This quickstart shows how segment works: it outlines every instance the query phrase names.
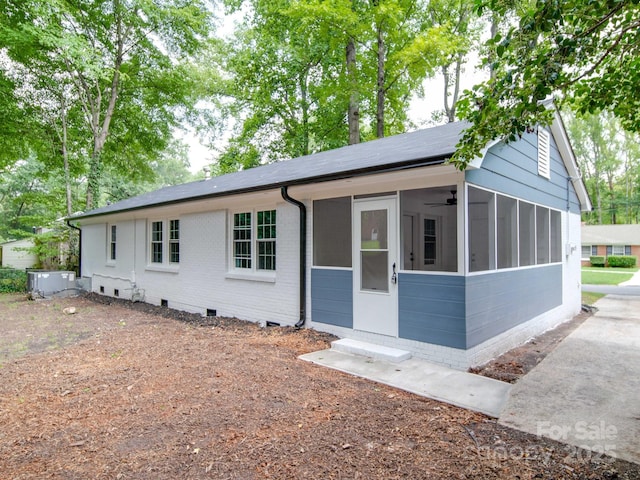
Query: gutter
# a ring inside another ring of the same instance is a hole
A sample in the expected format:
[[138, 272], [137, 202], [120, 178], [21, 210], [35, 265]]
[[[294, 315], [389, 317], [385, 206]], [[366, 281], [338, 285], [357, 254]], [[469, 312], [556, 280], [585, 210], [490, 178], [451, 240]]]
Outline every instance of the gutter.
[[81, 261], [82, 263], [82, 229], [76, 226], [71, 224], [69, 218], [68, 220], [67, 218], [66, 223], [69, 227], [78, 231], [79, 233], [78, 257], [78, 271], [77, 273], [78, 277], [82, 277]]
[[300, 317], [298, 321], [295, 325], [295, 329], [299, 329], [306, 323], [306, 246], [307, 242], [306, 213], [306, 206], [300, 201], [290, 197], [287, 190], [289, 186], [281, 186], [281, 192], [282, 198], [289, 203], [293, 204], [299, 208], [299, 221], [300, 225], [299, 240], [300, 257], [299, 274], [299, 282], [300, 286], [299, 291]]

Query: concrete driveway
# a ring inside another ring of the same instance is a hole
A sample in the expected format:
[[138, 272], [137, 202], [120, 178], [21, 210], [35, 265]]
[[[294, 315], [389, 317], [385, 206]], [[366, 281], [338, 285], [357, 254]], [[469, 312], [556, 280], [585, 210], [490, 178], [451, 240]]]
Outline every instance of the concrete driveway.
[[586, 453], [575, 447], [580, 447], [640, 464], [640, 296], [608, 295], [595, 303], [599, 310], [570, 335], [534, 369], [515, 384], [499, 419], [500, 423], [534, 434], [558, 440], [567, 444], [567, 455], [583, 458], [587, 455], [597, 457], [598, 453]]

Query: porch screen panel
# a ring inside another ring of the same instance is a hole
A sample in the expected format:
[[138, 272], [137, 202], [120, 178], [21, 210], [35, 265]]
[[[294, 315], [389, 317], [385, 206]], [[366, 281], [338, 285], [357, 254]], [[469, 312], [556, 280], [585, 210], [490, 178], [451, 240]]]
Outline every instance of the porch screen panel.
[[549, 217], [549, 209], [545, 207], [536, 206], [536, 250], [537, 254], [536, 259], [536, 264], [547, 264], [550, 260], [550, 240]]
[[352, 267], [351, 197], [340, 197], [313, 201], [313, 257], [315, 266], [340, 267]]
[[518, 248], [517, 235], [518, 231], [517, 216], [517, 200], [497, 194], [497, 242], [498, 268], [510, 268], [518, 266]]
[[527, 266], [535, 264], [535, 205], [526, 202], [520, 201], [519, 204], [519, 254], [520, 266]]
[[402, 222], [402, 227], [400, 231], [402, 249], [401, 253], [402, 259], [401, 264], [404, 270], [441, 271], [454, 272], [458, 271], [457, 211], [457, 185], [452, 185], [400, 191]]
[[550, 210], [550, 262], [562, 262], [562, 239], [561, 216], [560, 212], [555, 210]]
[[495, 224], [494, 201], [494, 194], [474, 187], [469, 187], [468, 192], [469, 232], [469, 271], [474, 272], [495, 269]]

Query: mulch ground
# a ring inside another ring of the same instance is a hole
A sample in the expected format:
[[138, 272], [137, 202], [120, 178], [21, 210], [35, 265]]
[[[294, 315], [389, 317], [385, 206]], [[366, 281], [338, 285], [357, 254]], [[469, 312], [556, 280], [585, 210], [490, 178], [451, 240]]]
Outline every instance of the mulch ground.
[[259, 326], [233, 319], [206, 318], [142, 304], [134, 304], [95, 296], [35, 302], [16, 296], [0, 296], [0, 479], [63, 479], [348, 479], [538, 479], [640, 479], [640, 466], [598, 455], [504, 427], [485, 416], [300, 361], [298, 355], [327, 347], [331, 337], [311, 330]]

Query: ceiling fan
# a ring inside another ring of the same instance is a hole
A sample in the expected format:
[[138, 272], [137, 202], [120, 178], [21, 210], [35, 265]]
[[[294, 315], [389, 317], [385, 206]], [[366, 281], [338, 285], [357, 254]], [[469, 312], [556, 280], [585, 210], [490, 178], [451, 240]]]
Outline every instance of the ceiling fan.
[[451, 196], [452, 197], [446, 198], [444, 202], [432, 203], [426, 203], [423, 205], [438, 206], [456, 206], [457, 204], [457, 190], [453, 189], [454, 190], [450, 190]]

